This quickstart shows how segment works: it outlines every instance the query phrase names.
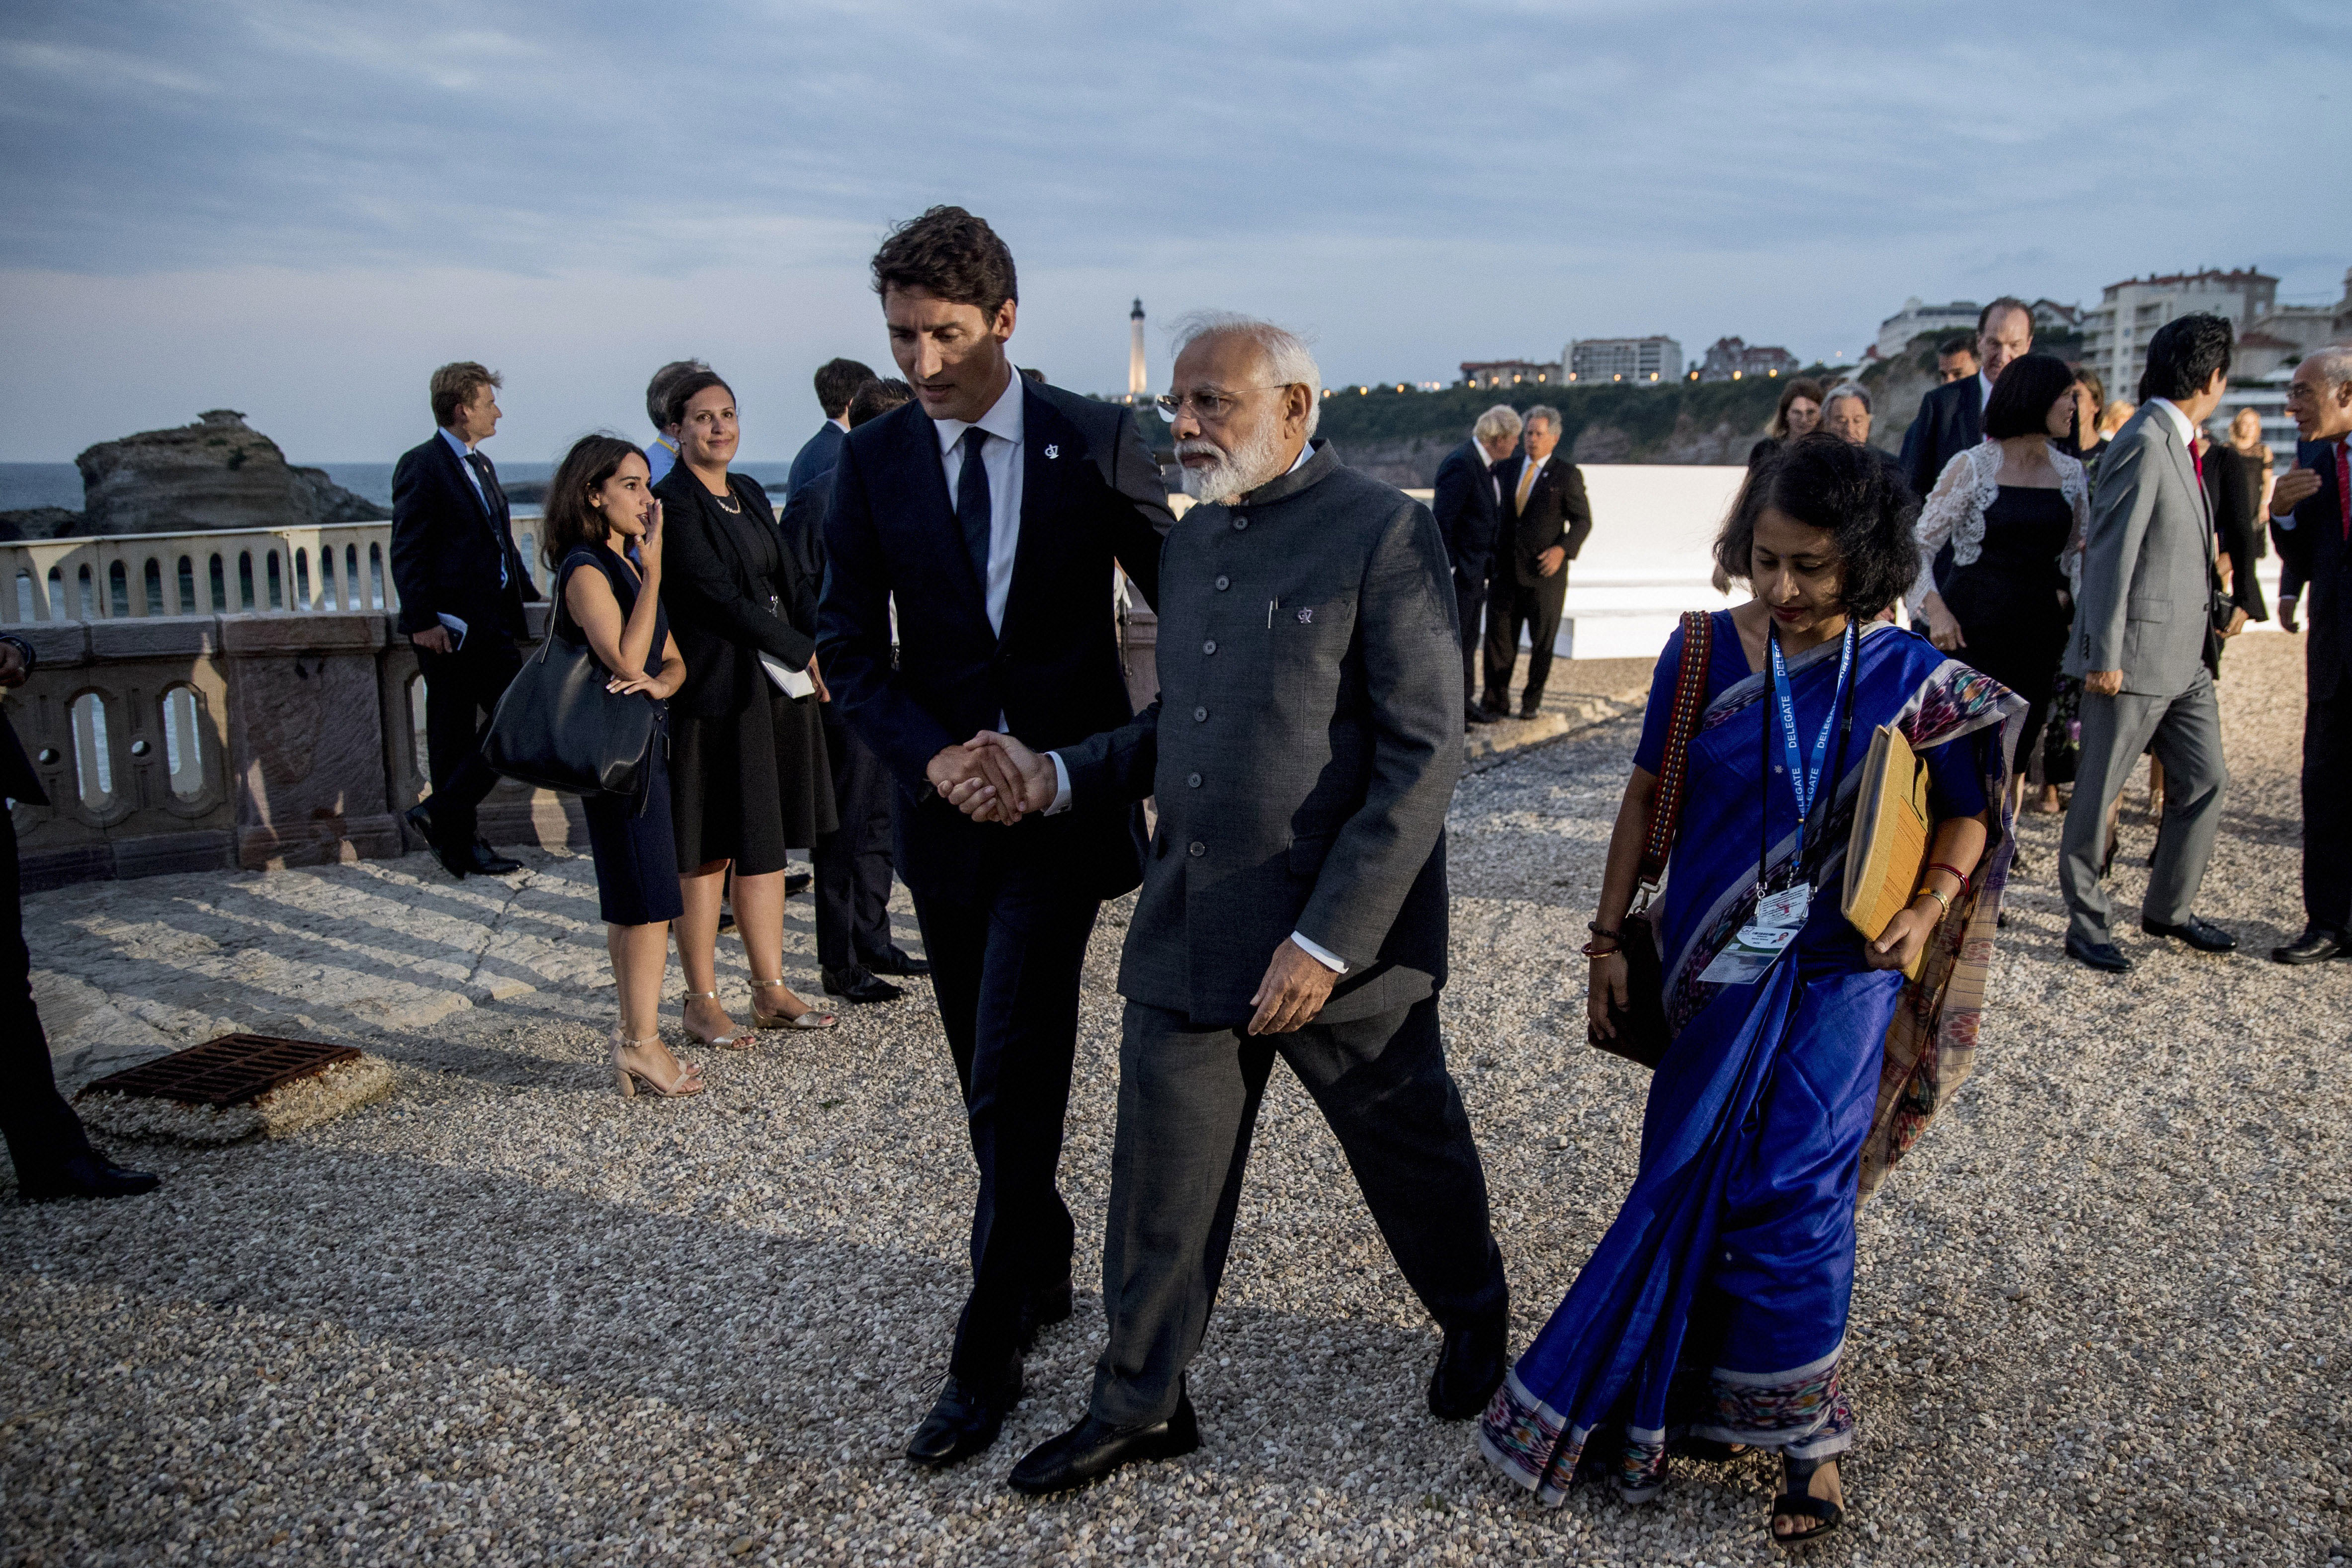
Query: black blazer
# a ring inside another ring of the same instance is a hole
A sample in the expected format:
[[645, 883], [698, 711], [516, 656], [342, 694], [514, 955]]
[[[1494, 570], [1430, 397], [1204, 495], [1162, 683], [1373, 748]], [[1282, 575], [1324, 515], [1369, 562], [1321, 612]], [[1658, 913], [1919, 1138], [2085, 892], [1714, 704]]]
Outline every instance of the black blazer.
[[[1020, 538], [1001, 638], [992, 628], [947, 487], [934, 422], [914, 402], [864, 423], [844, 442], [824, 527], [826, 562], [817, 650], [840, 716], [884, 760], [907, 799], [897, 817], [898, 870], [911, 889], [945, 897], [976, 897], [985, 877], [1015, 856], [1066, 873], [1074, 884], [1104, 898], [1132, 889], [1140, 879], [1140, 808], [1115, 801], [1003, 827], [973, 823], [935, 794], [925, 769], [937, 752], [1000, 725], [1041, 751], [1124, 726], [1132, 714], [1120, 663], [1111, 597], [1114, 559], [1150, 603], [1157, 603], [1160, 539], [1172, 522], [1159, 469], [1130, 410], [1023, 380], [1024, 443]], [[898, 605], [898, 664], [892, 668], [889, 603]]]
[[788, 503], [824, 473], [829, 472], [837, 456], [845, 433], [828, 418], [799, 450], [789, 468], [786, 484]]
[[1496, 544], [1502, 516], [1490, 465], [1475, 437], [1448, 453], [1436, 470], [1433, 509], [1454, 573], [1465, 586], [1483, 583]]
[[1943, 469], [1954, 456], [1980, 444], [1982, 410], [1979, 378], [1974, 375], [1933, 388], [1926, 395], [1904, 439], [1899, 460], [1905, 476], [1916, 496], [1929, 496]]
[[2336, 441], [2298, 442], [2295, 466], [2315, 470], [2322, 476], [2319, 489], [2293, 510], [2294, 528], [2273, 528], [2273, 538], [2285, 569], [2319, 591], [2302, 595], [2307, 621], [2307, 689], [2313, 699], [2330, 699], [2352, 676], [2352, 545], [2346, 542], [2336, 470]]
[[[523, 604], [541, 598], [510, 533], [508, 501], [493, 473], [480, 496], [449, 443], [437, 431], [430, 439], [403, 455], [394, 470], [389, 567], [401, 601], [396, 629], [406, 634], [430, 630], [445, 612], [467, 623], [469, 646], [475, 634], [526, 635]], [[500, 585], [500, 559], [504, 558], [507, 581]]]
[[1548, 580], [1537, 570], [1537, 556], [1556, 545], [1564, 546], [1568, 561], [1575, 559], [1591, 529], [1591, 509], [1580, 470], [1556, 452], [1546, 460], [1530, 487], [1523, 514], [1517, 506], [1517, 486], [1528, 456], [1523, 451], [1497, 465], [1496, 473], [1501, 487], [1501, 506], [1513, 539], [1513, 564], [1517, 582], [1526, 587], [1549, 583], [1566, 588], [1566, 569]]
[[[814, 591], [778, 533], [772, 506], [758, 483], [740, 474], [729, 474], [730, 493], [743, 507], [739, 517], [724, 517], [717, 500], [681, 462], [653, 487], [664, 508], [662, 602], [688, 672], [670, 705], [674, 711], [702, 717], [730, 716], [773, 688], [757, 656], [764, 651], [795, 671], [805, 669], [814, 649]], [[764, 571], [736, 540], [728, 525], [739, 525], [768, 534], [777, 541], [774, 565]]]
[[2231, 559], [2232, 573], [2231, 601], [2252, 621], [2268, 621], [2269, 613], [2256, 572], [2262, 530], [2252, 505], [2258, 491], [2251, 492], [2246, 479], [2247, 459], [2222, 442], [2210, 442], [2202, 461], [2202, 481], [2214, 518], [2217, 549]]

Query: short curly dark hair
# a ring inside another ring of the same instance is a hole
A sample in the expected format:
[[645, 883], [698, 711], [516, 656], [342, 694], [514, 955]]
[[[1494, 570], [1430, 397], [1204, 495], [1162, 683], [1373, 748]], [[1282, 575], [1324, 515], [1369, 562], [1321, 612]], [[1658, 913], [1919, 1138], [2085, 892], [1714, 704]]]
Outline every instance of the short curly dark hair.
[[992, 320], [1007, 300], [1017, 300], [1017, 273], [1009, 249], [985, 221], [957, 206], [935, 206], [890, 231], [871, 263], [874, 291], [885, 298], [891, 287], [919, 287], [951, 303], [971, 305]]
[[1743, 581], [1750, 580], [1755, 531], [1764, 509], [1774, 509], [1801, 523], [1832, 532], [1843, 567], [1841, 596], [1847, 615], [1860, 621], [1874, 617], [1906, 593], [1920, 569], [1914, 527], [1920, 505], [1885, 461], [1869, 447], [1851, 444], [1831, 432], [1815, 432], [1770, 452], [1749, 475], [1715, 543], [1715, 559], [1727, 575]]

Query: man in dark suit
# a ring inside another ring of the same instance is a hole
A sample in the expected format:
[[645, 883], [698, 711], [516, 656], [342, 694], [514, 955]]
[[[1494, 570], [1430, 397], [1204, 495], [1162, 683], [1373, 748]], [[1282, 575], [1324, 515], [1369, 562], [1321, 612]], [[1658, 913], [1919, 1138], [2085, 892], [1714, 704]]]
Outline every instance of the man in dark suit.
[[[110, 1197], [142, 1194], [159, 1185], [155, 1176], [114, 1166], [90, 1145], [78, 1116], [56, 1088], [49, 1048], [31, 991], [29, 953], [23, 937], [19, 860], [13, 811], [0, 804], [0, 1125], [15, 1167], [20, 1201], [30, 1202], [67, 1197]], [[5, 715], [0, 713], [0, 797], [32, 807], [49, 802]], [[37, 664], [33, 646], [22, 638], [0, 633], [0, 690], [22, 686]]]
[[494, 397], [501, 379], [477, 362], [443, 365], [429, 383], [436, 434], [400, 457], [394, 477], [390, 568], [401, 601], [397, 625], [413, 642], [426, 687], [426, 733], [433, 793], [405, 814], [451, 874], [504, 874], [520, 869], [520, 862], [498, 854], [477, 832], [477, 809], [499, 779], [480, 756], [489, 716], [520, 665], [515, 641], [529, 632], [522, 605], [541, 598], [510, 533], [509, 503], [488, 458], [478, 450], [502, 417]]
[[2276, 480], [2270, 511], [2283, 561], [2307, 586], [2306, 711], [2301, 785], [2304, 819], [2303, 891], [2307, 927], [2295, 941], [2274, 949], [2272, 956], [2285, 964], [2307, 964], [2352, 954], [2352, 813], [2343, 802], [2352, 783], [2352, 348], [2332, 347], [2306, 356], [2293, 373], [2286, 406], [2300, 434], [2295, 467]]
[[[893, 787], [880, 759], [842, 719], [838, 702], [821, 704], [838, 826], [819, 837], [812, 852], [818, 957], [824, 991], [856, 1004], [896, 1000], [903, 992], [881, 977], [928, 975], [929, 962], [910, 956], [893, 941], [887, 909], [892, 880]], [[833, 472], [829, 464], [784, 507], [780, 527], [786, 548], [797, 554], [804, 580], [822, 583], [826, 560], [822, 523], [834, 497]], [[851, 430], [911, 401], [912, 392], [903, 381], [869, 379], [846, 405], [846, 423]]]
[[[1063, 745], [1123, 724], [1132, 716], [1118, 653], [1112, 596], [1114, 559], [1150, 602], [1156, 601], [1160, 536], [1171, 520], [1158, 468], [1131, 410], [1027, 381], [1005, 356], [1018, 306], [1013, 257], [986, 223], [957, 207], [937, 207], [891, 233], [872, 262], [895, 359], [918, 401], [871, 421], [845, 439], [824, 528], [828, 569], [820, 617], [820, 653], [835, 705], [897, 779], [898, 865], [915, 902], [943, 1026], [961, 1078], [980, 1184], [972, 1231], [973, 1284], [958, 1326], [947, 1385], [907, 1450], [919, 1463], [950, 1464], [988, 1446], [1022, 1390], [1021, 1348], [1037, 1325], [1067, 1316], [1074, 1227], [1055, 1184], [1076, 1027], [1081, 963], [1100, 903], [1140, 881], [1141, 811], [1133, 801], [1110, 800], [1007, 831], [970, 821], [940, 795], [980, 767], [964, 744], [980, 730], [1007, 727], [1045, 746]], [[890, 607], [895, 598], [899, 649], [893, 665]]]
[[1591, 516], [1581, 471], [1556, 453], [1561, 421], [1556, 410], [1538, 405], [1524, 414], [1523, 453], [1497, 465], [1504, 536], [1510, 545], [1493, 570], [1485, 635], [1485, 690], [1482, 705], [1492, 718], [1509, 716], [1509, 688], [1523, 630], [1532, 645], [1518, 716], [1532, 717], [1539, 707], [1564, 611], [1569, 563], [1576, 558], [1591, 528]]
[[2032, 308], [2012, 297], [2000, 297], [1979, 311], [1977, 339], [1978, 372], [1973, 375], [1946, 382], [1927, 392], [1904, 438], [1900, 459], [1905, 476], [1916, 496], [1927, 497], [1950, 458], [1981, 442], [1982, 413], [1993, 384], [2009, 363], [2033, 350]]
[[1103, 1263], [1108, 1333], [1086, 1419], [1024, 1458], [1009, 1483], [1024, 1493], [1060, 1492], [1137, 1460], [1177, 1456], [1199, 1443], [1183, 1376], [1203, 1337], [1230, 1245], [1255, 1120], [1276, 1055], [1289, 1065], [1327, 1118], [1403, 1276], [1445, 1333], [1427, 1402], [1444, 1419], [1475, 1416], [1503, 1377], [1507, 1301], [1477, 1147], [1440, 1043], [1437, 995], [1445, 978], [1449, 918], [1443, 824], [1463, 760], [1449, 568], [1432, 515], [1397, 490], [1342, 466], [1328, 444], [1313, 443], [1320, 375], [1296, 336], [1246, 317], [1209, 317], [1181, 328], [1173, 373], [1176, 450], [1196, 505], [1174, 528], [1161, 563], [1160, 699], [1133, 722], [1042, 758], [1019, 732], [974, 737], [994, 767], [985, 786], [960, 789], [965, 805], [997, 819], [1158, 797], [1160, 816], [1119, 967], [1124, 1007], [1118, 1122]]
[[1492, 470], [1517, 445], [1523, 421], [1509, 405], [1498, 404], [1483, 413], [1475, 423], [1471, 438], [1444, 456], [1436, 472], [1433, 509], [1453, 570], [1462, 643], [1466, 723], [1475, 725], [1493, 722], [1477, 703], [1476, 663], [1495, 549], [1501, 524], [1501, 490]]
[[874, 372], [861, 362], [837, 357], [820, 366], [814, 376], [815, 393], [826, 418], [796, 455], [787, 474], [786, 493], [787, 502], [834, 465], [848, 426], [845, 411], [859, 388], [876, 379]]

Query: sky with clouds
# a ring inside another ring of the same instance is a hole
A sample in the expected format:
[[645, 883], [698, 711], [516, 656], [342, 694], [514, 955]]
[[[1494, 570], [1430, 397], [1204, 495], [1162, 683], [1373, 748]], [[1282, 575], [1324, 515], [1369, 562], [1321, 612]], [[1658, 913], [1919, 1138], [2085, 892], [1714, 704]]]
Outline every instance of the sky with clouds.
[[1266, 314], [1311, 335], [1329, 382], [1452, 379], [1464, 358], [1554, 358], [1570, 337], [1668, 331], [1693, 355], [1726, 332], [1817, 357], [1858, 352], [1906, 297], [2096, 299], [2100, 286], [2140, 272], [2254, 265], [2281, 277], [2284, 298], [2333, 299], [2352, 260], [2352, 182], [2342, 174], [2352, 10], [2336, 0], [2101, 5], [1496, 0], [1123, 6], [892, 0], [692, 6], [117, 2], [0, 11], [0, 362], [7, 366], [0, 461], [64, 461], [89, 443], [236, 406], [300, 461], [386, 461], [430, 431], [423, 384], [436, 363], [478, 357], [506, 373], [500, 458], [544, 461], [588, 428], [643, 434], [642, 383], [655, 363], [697, 354], [729, 374], [744, 409], [747, 456], [787, 457], [818, 419], [807, 375], [825, 357], [888, 358], [864, 264], [888, 223], [949, 200], [986, 215], [1014, 248], [1024, 287], [1015, 358], [1080, 391], [1124, 390], [1129, 300], [1139, 294], [1157, 322], [1204, 306]]

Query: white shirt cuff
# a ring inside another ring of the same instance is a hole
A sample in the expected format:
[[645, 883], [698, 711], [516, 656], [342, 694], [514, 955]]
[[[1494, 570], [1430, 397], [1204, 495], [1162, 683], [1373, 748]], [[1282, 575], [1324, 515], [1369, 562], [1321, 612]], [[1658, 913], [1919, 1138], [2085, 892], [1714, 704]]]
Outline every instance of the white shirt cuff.
[[1045, 815], [1051, 816], [1066, 811], [1071, 807], [1071, 784], [1066, 766], [1057, 752], [1048, 752], [1047, 756], [1053, 764], [1056, 784], [1055, 800], [1045, 810]]
[[1291, 935], [1290, 940], [1320, 964], [1336, 974], [1344, 975], [1348, 972], [1348, 966], [1344, 960], [1295, 930]]

